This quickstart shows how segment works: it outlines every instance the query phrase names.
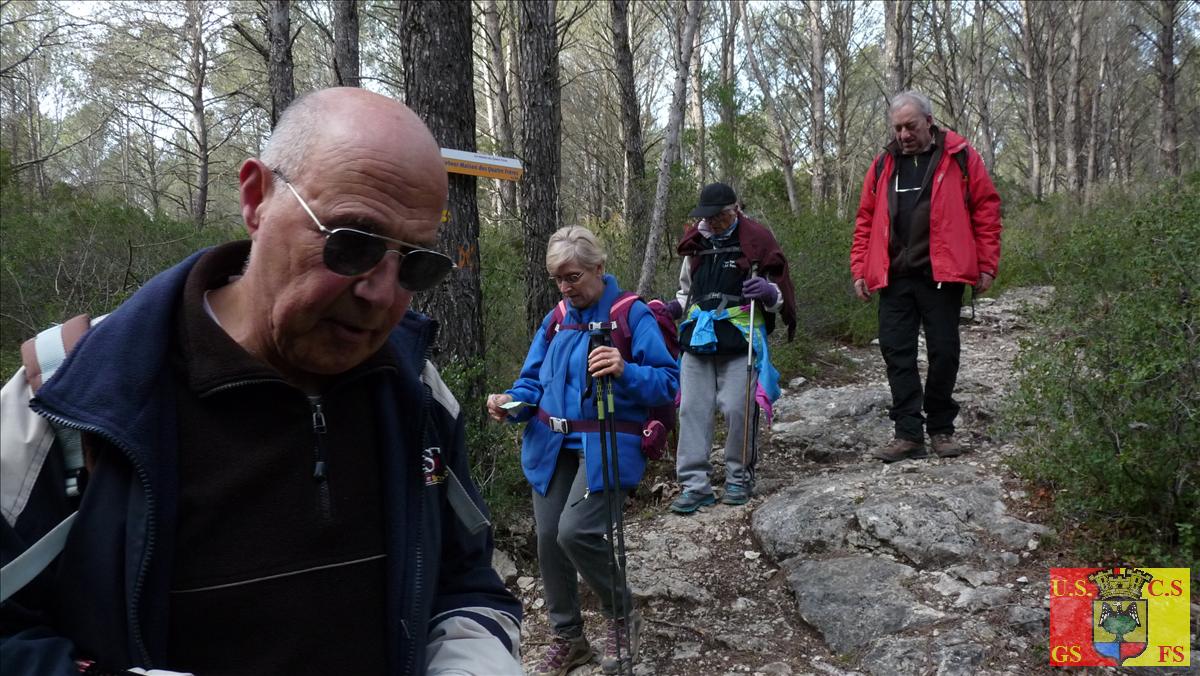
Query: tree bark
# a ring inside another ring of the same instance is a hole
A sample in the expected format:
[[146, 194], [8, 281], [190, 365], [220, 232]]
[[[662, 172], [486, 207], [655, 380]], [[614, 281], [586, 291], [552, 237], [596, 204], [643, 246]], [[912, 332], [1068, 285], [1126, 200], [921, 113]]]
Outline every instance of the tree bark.
[[[764, 105], [779, 137], [780, 147], [779, 159], [784, 177], [790, 212], [797, 215], [800, 210], [794, 178], [794, 154], [790, 140], [790, 135], [771, 90], [770, 83], [763, 72], [756, 55], [756, 46], [748, 8], [743, 6], [745, 17], [743, 24], [743, 31], [745, 43], [744, 50], [754, 78], [763, 96]], [[741, 0], [744, 4], [747, 0]]]
[[885, 54], [887, 66], [887, 78], [888, 96], [907, 89], [911, 80], [912, 54], [912, 7], [911, 0], [890, 0], [884, 2], [885, 18]]
[[1022, 28], [1021, 35], [1022, 43], [1025, 90], [1027, 127], [1029, 134], [1030, 160], [1029, 189], [1035, 198], [1040, 200], [1042, 196], [1040, 139], [1041, 133], [1040, 126], [1037, 122], [1037, 88], [1040, 81], [1040, 74], [1037, 67], [1037, 54], [1035, 45], [1034, 26], [1032, 15], [1032, 0], [1022, 0]]
[[545, 255], [549, 237], [560, 225], [559, 196], [561, 149], [561, 91], [559, 79], [558, 46], [554, 0], [526, 0], [520, 3], [519, 52], [523, 112], [522, 147], [525, 172], [520, 183], [520, 197], [524, 235], [525, 312], [527, 333], [532, 336], [542, 316], [556, 303], [560, 296], [548, 279], [545, 264]]
[[1053, 49], [1057, 36], [1057, 23], [1055, 18], [1053, 5], [1046, 4], [1042, 6], [1046, 12], [1047, 26], [1045, 59], [1043, 65], [1043, 77], [1045, 89], [1046, 123], [1044, 132], [1047, 140], [1047, 187], [1050, 192], [1057, 192], [1059, 183], [1058, 176], [1058, 142], [1057, 95], [1055, 74], [1057, 70], [1053, 59]]
[[810, 106], [812, 118], [812, 156], [813, 166], [811, 188], [811, 208], [814, 212], [819, 211], [826, 199], [825, 136], [825, 49], [824, 44], [825, 30], [821, 17], [821, 0], [808, 0], [810, 38], [811, 46], [811, 75]]
[[664, 232], [671, 174], [671, 163], [678, 146], [684, 113], [689, 67], [701, 9], [701, 0], [687, 0], [682, 32], [676, 43], [676, 62], [677, 68], [663, 150], [658, 169], [658, 177], [651, 223], [651, 228], [637, 288], [640, 295], [647, 298], [651, 292], [657, 267], [660, 242]]
[[623, 201], [625, 222], [631, 233], [630, 244], [632, 252], [641, 251], [648, 235], [649, 218], [645, 190], [645, 164], [639, 100], [637, 96], [633, 66], [633, 57], [629, 41], [628, 10], [630, 0], [611, 0], [611, 35], [621, 112], [622, 137], [625, 152]]
[[690, 92], [690, 123], [696, 134], [696, 155], [694, 159], [697, 171], [697, 177], [700, 185], [705, 185], [709, 183], [706, 141], [706, 125], [703, 106], [702, 63], [701, 34], [699, 30], [694, 33], [690, 72], [691, 81]]
[[269, 45], [268, 64], [268, 80], [271, 93], [271, 126], [274, 127], [280, 116], [295, 98], [291, 31], [290, 24], [290, 0], [268, 0], [267, 35]]
[[986, 34], [987, 0], [976, 0], [974, 22], [975, 43], [974, 48], [974, 71], [975, 81], [972, 88], [975, 95], [977, 112], [979, 119], [979, 132], [977, 142], [984, 162], [991, 172], [995, 170], [994, 132], [991, 119], [988, 80], [985, 69], [985, 63], [989, 60], [986, 51]]
[[[472, 152], [476, 150], [475, 123], [476, 109], [473, 82], [473, 55], [471, 41], [462, 39], [472, 31], [472, 3], [450, 0], [428, 0], [413, 5], [405, 16], [401, 54], [405, 71], [406, 103], [428, 126], [437, 142], [443, 147]], [[481, 281], [479, 263], [479, 221], [476, 197], [476, 177], [452, 172], [449, 176], [448, 222], [440, 229], [439, 248], [456, 258], [458, 268], [442, 285], [416, 298], [421, 310], [436, 318], [442, 325], [438, 341], [442, 349], [440, 362], [465, 366], [481, 364], [484, 352]], [[477, 397], [483, 394], [484, 378], [482, 370], [472, 382], [469, 396]]]
[[206, 220], [210, 163], [209, 128], [206, 113], [205, 91], [208, 68], [208, 51], [203, 39], [202, 8], [200, 0], [189, 0], [186, 4], [186, 18], [185, 31], [188, 39], [189, 51], [189, 78], [191, 87], [189, 99], [192, 131], [196, 145], [196, 184], [191, 207], [192, 216], [198, 230], [205, 226]]
[[1106, 38], [1103, 43], [1100, 70], [1091, 98], [1090, 125], [1088, 140], [1086, 174], [1084, 185], [1085, 195], [1085, 204], [1091, 203], [1095, 191], [1098, 147], [1100, 120], [1100, 106], [1106, 84], [1109, 56], [1109, 42]]
[[[508, 72], [504, 51], [503, 31], [497, 0], [487, 0], [484, 11], [486, 37], [491, 57], [489, 72], [491, 83], [489, 99], [489, 118], [493, 134], [496, 139], [499, 154], [510, 157], [514, 155], [514, 135], [512, 123], [512, 104], [508, 84]], [[497, 183], [503, 215], [510, 218], [516, 218], [516, 184], [511, 181], [502, 180]]]
[[1177, 136], [1178, 114], [1176, 106], [1176, 81], [1177, 69], [1174, 62], [1176, 35], [1178, 0], [1159, 0], [1158, 32], [1155, 39], [1158, 58], [1156, 66], [1160, 92], [1158, 107], [1159, 116], [1158, 145], [1158, 166], [1172, 176], [1181, 176], [1181, 169]]
[[1069, 55], [1066, 112], [1066, 118], [1064, 128], [1064, 140], [1066, 144], [1066, 187], [1069, 192], [1077, 192], [1080, 187], [1080, 176], [1078, 162], [1079, 147], [1080, 101], [1080, 64], [1082, 52], [1084, 1], [1074, 0], [1070, 6], [1071, 26], [1070, 51]]
[[[337, 82], [339, 86], [359, 87], [361, 83], [360, 74], [358, 0], [338, 0], [333, 3], [334, 7], [334, 40], [335, 46], [334, 65]], [[421, 74], [428, 77], [429, 73]], [[460, 34], [459, 39], [463, 39]]]
[[741, 14], [741, 4], [736, 0], [726, 0], [728, 9], [721, 45], [719, 109], [721, 123], [723, 130], [721, 141], [717, 148], [720, 167], [721, 181], [735, 187], [740, 178], [737, 163], [736, 84], [735, 72], [736, 68], [736, 57], [735, 50], [737, 25]]

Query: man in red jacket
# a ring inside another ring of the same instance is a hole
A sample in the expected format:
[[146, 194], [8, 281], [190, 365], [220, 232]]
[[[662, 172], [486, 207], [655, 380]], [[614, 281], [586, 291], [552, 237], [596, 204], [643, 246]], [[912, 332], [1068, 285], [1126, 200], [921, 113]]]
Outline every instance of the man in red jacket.
[[[879, 289], [879, 341], [893, 398], [890, 416], [895, 423], [895, 439], [872, 455], [886, 462], [927, 456], [924, 435], [929, 432], [934, 452], [941, 458], [961, 455], [963, 449], [954, 439], [954, 421], [960, 408], [952, 396], [959, 364], [960, 345], [958, 318], [965, 284], [975, 286], [975, 293], [987, 292], [996, 277], [1000, 250], [1000, 199], [978, 153], [957, 133], [934, 126], [929, 98], [908, 90], [892, 98], [889, 119], [895, 137], [867, 171], [857, 216], [850, 260], [855, 293], [864, 303]], [[923, 391], [917, 364], [918, 332], [924, 326], [929, 366]]]

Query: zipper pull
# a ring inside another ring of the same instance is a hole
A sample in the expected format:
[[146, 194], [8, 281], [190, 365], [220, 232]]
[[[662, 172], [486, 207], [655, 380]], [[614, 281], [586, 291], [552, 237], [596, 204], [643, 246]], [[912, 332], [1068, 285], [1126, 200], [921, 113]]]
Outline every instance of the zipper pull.
[[318, 436], [316, 442], [316, 457], [314, 469], [314, 478], [320, 480], [326, 480], [326, 464], [324, 448], [321, 438], [327, 431], [326, 421], [319, 396], [309, 397], [312, 410], [312, 425], [314, 433]]
[[318, 401], [313, 401], [312, 424], [314, 432], [318, 434], [325, 434], [327, 430], [325, 417], [323, 413], [322, 404]]

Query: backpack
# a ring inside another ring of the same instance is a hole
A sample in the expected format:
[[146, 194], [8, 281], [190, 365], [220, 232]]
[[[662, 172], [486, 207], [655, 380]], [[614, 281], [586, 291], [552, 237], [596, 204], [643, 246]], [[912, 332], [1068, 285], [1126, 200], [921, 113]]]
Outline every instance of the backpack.
[[[659, 460], [664, 456], [670, 434], [676, 427], [676, 403], [650, 407], [647, 419], [643, 426], [642, 452], [650, 460]], [[626, 361], [632, 361], [632, 332], [629, 322], [629, 311], [634, 302], [642, 299], [637, 294], [627, 291], [618, 296], [610, 309], [609, 317], [615, 327], [611, 332], [612, 342]], [[681, 349], [675, 322], [665, 304], [660, 300], [654, 299], [645, 303], [654, 316], [669, 352], [678, 361]], [[545, 333], [546, 342], [550, 343], [561, 328], [581, 330], [587, 328], [580, 325], [566, 325], [562, 323], [567, 313], [566, 300], [561, 300], [553, 310], [550, 325]]]

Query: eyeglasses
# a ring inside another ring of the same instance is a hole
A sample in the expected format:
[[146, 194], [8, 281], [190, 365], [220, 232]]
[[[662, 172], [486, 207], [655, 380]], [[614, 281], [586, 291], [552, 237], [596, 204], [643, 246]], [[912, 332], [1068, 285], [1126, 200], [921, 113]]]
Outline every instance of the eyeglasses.
[[350, 228], [327, 229], [319, 220], [292, 184], [280, 170], [272, 169], [273, 173], [281, 179], [325, 238], [323, 261], [326, 267], [337, 274], [345, 276], [357, 276], [369, 271], [379, 264], [387, 253], [396, 253], [400, 258], [398, 273], [398, 282], [401, 287], [412, 292], [426, 291], [438, 285], [455, 266], [454, 262], [444, 254], [396, 239]]
[[573, 286], [575, 285], [585, 276], [586, 272], [577, 272], [562, 276], [553, 275], [548, 278], [555, 286], [560, 286], [564, 283]]

